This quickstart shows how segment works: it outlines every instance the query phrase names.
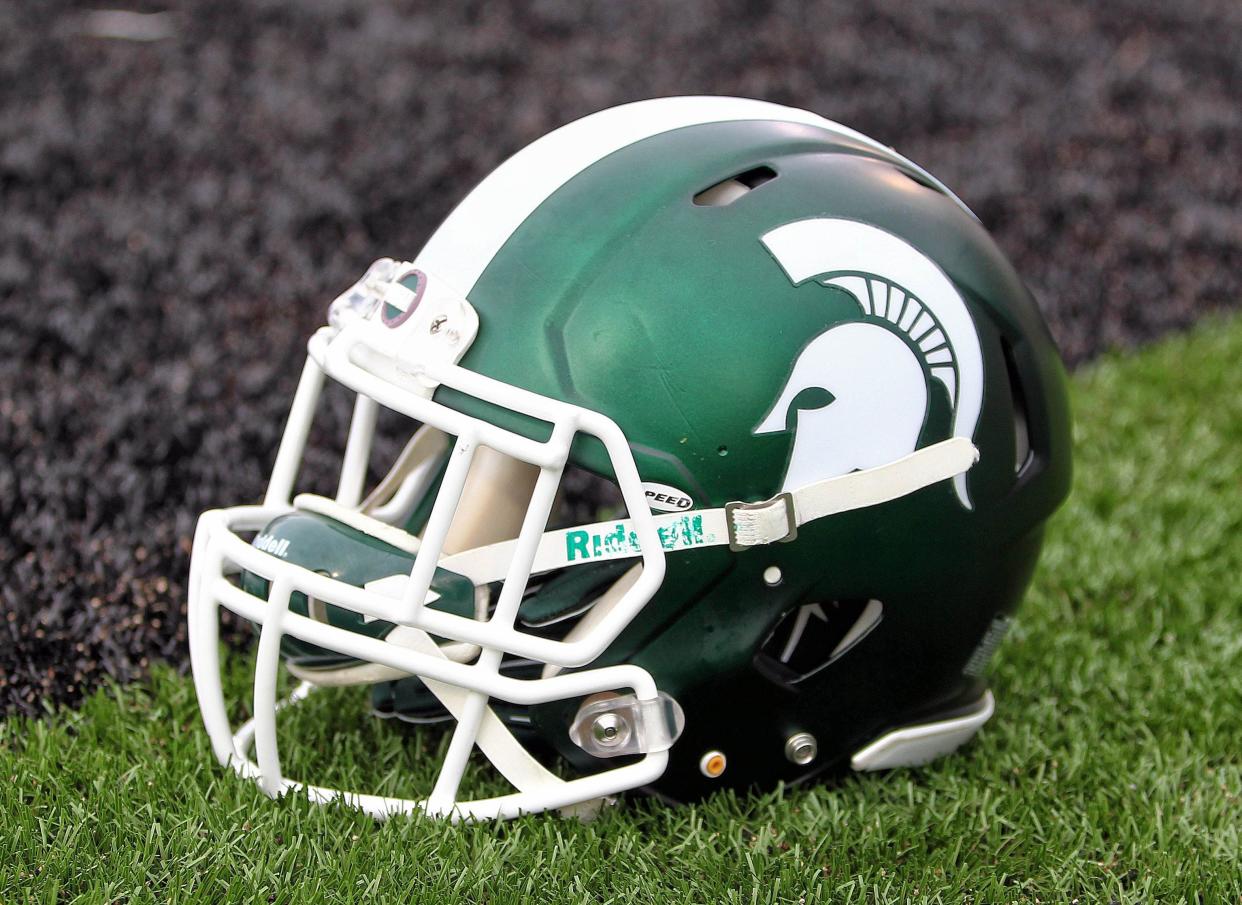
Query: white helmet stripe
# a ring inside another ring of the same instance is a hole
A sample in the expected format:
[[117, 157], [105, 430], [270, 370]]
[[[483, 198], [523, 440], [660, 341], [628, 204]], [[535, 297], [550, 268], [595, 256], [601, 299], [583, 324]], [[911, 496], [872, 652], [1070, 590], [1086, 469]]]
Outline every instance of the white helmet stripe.
[[653, 136], [689, 126], [729, 121], [778, 121], [814, 126], [872, 147], [915, 169], [934, 186], [955, 198], [941, 183], [885, 146], [853, 130], [806, 111], [756, 100], [710, 96], [653, 99], [612, 108], [582, 118], [545, 135], [504, 162], [467, 195], [430, 239], [413, 264], [424, 272], [431, 272], [467, 297], [487, 265], [529, 215], [571, 178], [616, 151]]

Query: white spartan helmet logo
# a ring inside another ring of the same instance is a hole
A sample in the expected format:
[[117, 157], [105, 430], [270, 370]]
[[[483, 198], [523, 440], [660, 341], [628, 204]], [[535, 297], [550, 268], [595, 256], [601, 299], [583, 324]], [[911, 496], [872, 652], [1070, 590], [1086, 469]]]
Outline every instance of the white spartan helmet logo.
[[[861, 314], [881, 319], [853, 321], [832, 326], [804, 346], [776, 402], [754, 431], [757, 435], [795, 430], [795, 440], [781, 490], [789, 490], [831, 477], [891, 462], [914, 451], [927, 415], [930, 394], [925, 373], [942, 383], [952, 405], [952, 436], [972, 439], [982, 406], [983, 370], [979, 339], [963, 299], [939, 266], [907, 242], [877, 227], [851, 220], [820, 218], [789, 223], [765, 234], [761, 240], [796, 286], [810, 279], [846, 290], [858, 302]], [[963, 507], [972, 508], [964, 473], [954, 479], [955, 494]], [[818, 390], [817, 408], [794, 408], [795, 399], [808, 390]]]

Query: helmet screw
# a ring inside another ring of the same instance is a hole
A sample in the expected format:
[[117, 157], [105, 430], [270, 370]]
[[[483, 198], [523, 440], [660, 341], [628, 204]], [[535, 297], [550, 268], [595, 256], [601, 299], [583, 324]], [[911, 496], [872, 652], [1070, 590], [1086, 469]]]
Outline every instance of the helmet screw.
[[429, 332], [432, 334], [437, 334], [448, 319], [446, 315], [438, 315], [430, 322]]
[[613, 747], [624, 742], [628, 736], [628, 726], [623, 718], [614, 712], [604, 712], [593, 720], [591, 729], [594, 740], [603, 747]]
[[718, 778], [725, 772], [727, 761], [725, 754], [718, 750], [709, 750], [701, 757], [699, 765], [700, 772], [709, 779]]
[[763, 572], [763, 582], [769, 587], [775, 587], [781, 584], [783, 577], [782, 570], [777, 566], [773, 565], [765, 568]]
[[799, 732], [789, 737], [785, 744], [784, 750], [787, 760], [799, 766], [810, 764], [817, 756], [818, 752], [817, 741], [812, 734], [805, 732]]

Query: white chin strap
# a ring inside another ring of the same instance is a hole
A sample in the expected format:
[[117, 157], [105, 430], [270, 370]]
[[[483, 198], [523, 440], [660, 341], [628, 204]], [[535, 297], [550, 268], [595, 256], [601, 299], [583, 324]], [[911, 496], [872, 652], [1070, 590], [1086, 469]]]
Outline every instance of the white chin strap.
[[[731, 503], [722, 508], [687, 511], [653, 517], [665, 551], [727, 544], [736, 551], [796, 538], [799, 526], [826, 516], [887, 502], [967, 471], [979, 456], [971, 441], [955, 437], [917, 451], [891, 463], [816, 482], [759, 503]], [[531, 573], [637, 555], [641, 550], [628, 518], [543, 533]], [[470, 578], [484, 594], [486, 584], [503, 578], [513, 554], [514, 540], [469, 549], [441, 560], [444, 568]], [[417, 552], [418, 540], [400, 529], [381, 523], [325, 499], [307, 495], [296, 498], [295, 506], [328, 515], [409, 552]], [[310, 669], [286, 664], [295, 678], [322, 686], [373, 684], [409, 677], [410, 673], [379, 664], [363, 663], [334, 669]], [[424, 631], [399, 624], [384, 639], [390, 643], [419, 650], [430, 640]], [[399, 574], [368, 583], [367, 589], [399, 600], [403, 594], [409, 575]], [[440, 655], [457, 662], [470, 662], [480, 651], [476, 645], [449, 643], [439, 646]], [[596, 602], [584, 619], [585, 626], [605, 615], [618, 595], [610, 592]], [[487, 599], [476, 603], [476, 618], [486, 619]], [[613, 591], [634, 579], [638, 570], [631, 570]], [[561, 672], [557, 667], [544, 670], [544, 677]]]
[[[819, 481], [756, 503], [730, 503], [721, 508], [693, 510], [653, 516], [664, 551], [673, 551], [726, 544], [736, 551], [796, 538], [798, 526], [835, 514], [888, 502], [968, 471], [979, 458], [978, 450], [967, 438], [952, 438], [916, 451], [891, 463]], [[543, 533], [531, 570], [533, 574], [586, 563], [640, 556], [642, 549], [631, 519], [621, 519]], [[471, 549], [443, 558], [441, 567], [469, 577], [476, 585], [501, 580], [512, 557], [516, 541], [507, 541]], [[396, 576], [390, 593], [399, 593]]]

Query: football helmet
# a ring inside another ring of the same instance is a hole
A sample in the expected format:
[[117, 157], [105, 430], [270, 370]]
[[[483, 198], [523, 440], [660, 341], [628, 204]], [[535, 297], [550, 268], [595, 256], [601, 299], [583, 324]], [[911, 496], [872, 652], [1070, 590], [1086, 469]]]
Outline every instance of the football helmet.
[[[1070, 429], [1064, 369], [1033, 299], [972, 212], [939, 181], [888, 147], [815, 114], [752, 99], [688, 97], [644, 101], [599, 112], [550, 133], [507, 160], [465, 197], [412, 260], [381, 259], [328, 307], [327, 324], [314, 333], [263, 504], [204, 512], [194, 538], [189, 593], [191, 665], [214, 755], [273, 795], [297, 789], [320, 801], [342, 800], [378, 816], [413, 810], [454, 818], [487, 818], [591, 804], [638, 787], [681, 801], [719, 790], [801, 782], [825, 773], [920, 764], [967, 741], [994, 711], [983, 673], [1036, 568], [1045, 523], [1070, 489]], [[281, 773], [276, 711], [323, 685], [368, 685], [376, 714], [452, 727], [436, 782], [418, 801], [329, 788]], [[356, 395], [334, 496], [293, 493], [326, 379]], [[252, 720], [230, 726], [220, 675], [219, 607], [236, 612], [258, 629]], [[498, 797], [463, 801], [461, 775], [476, 748], [514, 790]], [[390, 467], [381, 469], [374, 449], [396, 412], [412, 427]], [[276, 700], [281, 668], [301, 682], [288, 703]]]

